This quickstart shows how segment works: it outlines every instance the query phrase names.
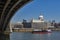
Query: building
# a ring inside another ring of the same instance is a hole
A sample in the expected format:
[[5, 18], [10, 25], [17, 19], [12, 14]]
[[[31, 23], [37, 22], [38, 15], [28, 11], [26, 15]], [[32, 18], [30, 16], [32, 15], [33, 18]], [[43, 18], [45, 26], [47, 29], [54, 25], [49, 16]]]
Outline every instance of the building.
[[22, 25], [23, 23], [23, 28], [31, 28], [31, 22], [27, 22], [27, 20], [23, 20]]
[[14, 28], [23, 28], [23, 24], [20, 22], [16, 22], [18, 23], [14, 24]]
[[39, 29], [50, 28], [54, 28], [54, 26], [51, 26], [51, 22], [47, 21], [44, 20], [44, 16], [42, 15], [41, 15], [37, 18], [39, 19], [32, 19], [32, 20], [28, 22], [27, 20], [23, 19], [23, 22], [16, 22], [18, 23], [14, 24], [14, 28], [28, 28]]
[[49, 24], [48, 26], [48, 22], [44, 21], [44, 19], [43, 15], [40, 15], [38, 19], [32, 19], [31, 22], [32, 28], [38, 29], [43, 28], [41, 29], [45, 28], [48, 28]]

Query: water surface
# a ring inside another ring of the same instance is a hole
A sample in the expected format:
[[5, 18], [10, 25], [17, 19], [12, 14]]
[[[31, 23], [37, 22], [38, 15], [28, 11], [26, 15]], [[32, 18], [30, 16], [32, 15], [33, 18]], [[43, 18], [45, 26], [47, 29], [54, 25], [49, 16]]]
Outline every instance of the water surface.
[[55, 31], [51, 33], [41, 34], [34, 34], [27, 32], [14, 32], [10, 34], [10, 40], [60, 40], [60, 31]]

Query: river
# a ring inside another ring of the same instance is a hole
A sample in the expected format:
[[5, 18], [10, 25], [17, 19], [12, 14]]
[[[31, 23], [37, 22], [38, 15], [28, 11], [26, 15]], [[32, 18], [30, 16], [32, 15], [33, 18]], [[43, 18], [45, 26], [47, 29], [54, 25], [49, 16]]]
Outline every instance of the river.
[[27, 32], [14, 32], [10, 34], [10, 40], [60, 40], [60, 31], [53, 31], [52, 33], [40, 34], [34, 34]]

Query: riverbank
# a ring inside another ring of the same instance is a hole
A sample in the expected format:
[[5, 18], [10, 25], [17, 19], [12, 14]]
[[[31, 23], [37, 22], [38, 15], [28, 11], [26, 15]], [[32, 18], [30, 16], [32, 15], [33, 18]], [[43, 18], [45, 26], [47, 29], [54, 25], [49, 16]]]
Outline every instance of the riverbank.
[[[31, 32], [35, 29], [29, 28], [25, 28], [21, 29], [12, 29], [13, 32]], [[60, 31], [60, 28], [51, 28], [52, 31]]]

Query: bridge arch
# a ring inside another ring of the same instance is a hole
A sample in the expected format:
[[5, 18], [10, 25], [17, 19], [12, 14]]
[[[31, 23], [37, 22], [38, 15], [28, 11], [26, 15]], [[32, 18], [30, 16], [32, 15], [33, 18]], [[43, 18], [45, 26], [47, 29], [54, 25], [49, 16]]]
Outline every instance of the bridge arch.
[[0, 13], [0, 31], [5, 32], [3, 31], [7, 29], [6, 28], [8, 24], [10, 21], [10, 20], [17, 10], [27, 3], [31, 1], [32, 0], [5, 0], [3, 1], [1, 0], [0, 3], [1, 8], [0, 9], [1, 10]]

